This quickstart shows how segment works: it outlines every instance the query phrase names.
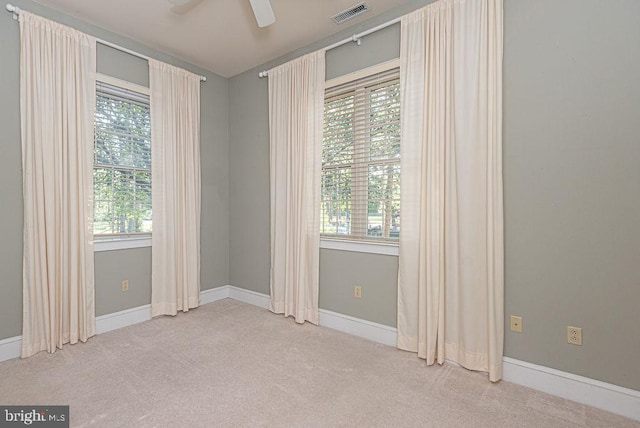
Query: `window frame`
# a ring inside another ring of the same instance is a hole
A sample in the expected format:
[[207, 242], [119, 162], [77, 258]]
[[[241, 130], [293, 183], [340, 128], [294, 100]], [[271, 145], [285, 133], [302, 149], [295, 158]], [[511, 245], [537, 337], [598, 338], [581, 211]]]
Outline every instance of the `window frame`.
[[[321, 234], [320, 239], [320, 248], [325, 249], [358, 252], [369, 253], [394, 256], [398, 256], [399, 250], [399, 237], [397, 241], [382, 240], [378, 241], [371, 239], [350, 239], [349, 234], [344, 237], [327, 236]], [[373, 75], [378, 73], [382, 73], [400, 67], [400, 59], [396, 58], [391, 60], [325, 81], [325, 90]], [[365, 193], [364, 198], [368, 198]]]
[[[98, 252], [118, 250], [152, 247], [152, 232], [142, 232], [138, 233], [106, 234], [93, 235], [94, 252]], [[111, 76], [99, 73], [96, 73], [96, 83], [100, 82], [119, 87], [123, 89], [133, 91], [150, 97], [150, 88]], [[97, 103], [98, 84], [95, 85], [95, 98]], [[95, 135], [91, 145], [95, 153]], [[94, 162], [92, 169], [96, 166]]]

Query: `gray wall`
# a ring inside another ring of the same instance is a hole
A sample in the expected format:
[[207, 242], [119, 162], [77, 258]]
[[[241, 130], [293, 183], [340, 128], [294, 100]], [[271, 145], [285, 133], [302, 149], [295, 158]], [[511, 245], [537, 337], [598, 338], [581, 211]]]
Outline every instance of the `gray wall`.
[[[397, 287], [398, 257], [394, 256], [325, 249], [320, 250], [320, 270], [319, 303], [320, 308], [362, 319], [373, 321], [384, 325], [395, 326], [397, 317]], [[362, 298], [353, 298], [353, 285], [360, 285], [362, 289]]]
[[[309, 52], [320, 48], [408, 12], [431, 1], [413, 1], [342, 32], [270, 62], [230, 78], [230, 143], [229, 160], [230, 182], [230, 267], [230, 279], [232, 285], [267, 294], [269, 290], [270, 245], [269, 238], [269, 170], [268, 90], [267, 80], [258, 78], [257, 73]], [[374, 258], [368, 255], [343, 251], [323, 250], [320, 255], [321, 272], [320, 279], [320, 308], [336, 311], [390, 325], [395, 325], [395, 316], [397, 257], [378, 255]], [[363, 38], [361, 46], [351, 43], [326, 53], [326, 78], [329, 79], [399, 57], [399, 25], [397, 24]], [[353, 295], [353, 279], [363, 286], [363, 299], [346, 302], [334, 296]], [[347, 269], [344, 277], [332, 274], [350, 266], [364, 266], [368, 264], [368, 269]], [[379, 306], [371, 303], [389, 301]]]
[[[511, 333], [505, 324], [505, 352], [507, 356], [639, 390], [640, 374], [636, 359], [640, 352], [640, 335], [633, 331], [640, 323], [640, 227], [636, 224], [640, 216], [640, 47], [640, 1], [616, 0], [605, 8], [599, 0], [530, 1], [505, 0], [504, 147], [506, 282], [506, 317], [513, 313], [524, 317], [524, 334]], [[269, 175], [267, 82], [255, 73], [345, 37], [343, 33], [241, 74], [230, 79], [230, 280], [233, 285], [264, 293], [269, 293]], [[397, 258], [322, 249], [320, 259], [320, 307], [395, 327]], [[392, 29], [378, 35], [374, 44], [368, 36], [360, 47], [349, 45], [327, 53], [328, 79], [386, 59], [398, 50], [398, 29]], [[582, 326], [584, 346], [578, 347], [566, 343], [566, 325]], [[378, 20], [358, 26], [364, 29], [427, 3], [412, 1]], [[363, 299], [353, 299], [351, 290], [356, 283], [363, 286]]]
[[[524, 334], [507, 333], [505, 353], [512, 357], [640, 390], [640, 335], [635, 329], [640, 323], [640, 113], [640, 3], [636, 0], [616, 0], [605, 4], [596, 0], [535, 1], [509, 0], [505, 3], [504, 146], [506, 263], [506, 313], [523, 315]], [[571, 346], [566, 343], [566, 325], [582, 326], [584, 347]]]
[[[207, 82], [202, 84], [201, 101], [202, 216], [201, 234], [202, 290], [228, 284], [228, 213], [228, 80], [212, 73], [114, 34], [27, 0], [16, 0], [11, 3], [27, 10], [73, 27], [102, 39], [121, 45], [144, 54], [207, 76]], [[21, 335], [22, 313], [22, 194], [19, 101], [19, 27], [9, 13], [3, 11], [0, 16], [0, 79], [2, 83], [0, 97], [0, 195], [3, 205], [0, 227], [0, 234], [3, 238], [0, 244], [0, 339]], [[151, 252], [149, 248], [95, 253], [96, 289], [96, 315], [102, 315], [150, 303], [150, 274]], [[148, 86], [148, 74], [146, 61], [98, 44], [98, 71]], [[120, 291], [121, 279], [130, 279], [130, 290], [125, 293]]]
[[[505, 355], [640, 390], [640, 372], [636, 366], [640, 337], [633, 328], [640, 324], [640, 262], [640, 229], [635, 222], [640, 216], [640, 99], [640, 27], [636, 23], [640, 8], [638, 0], [616, 0], [606, 8], [597, 0], [535, 1], [505, 0], [504, 133], [506, 284], [506, 313], [524, 316], [524, 334], [506, 332]], [[19, 6], [103, 38], [207, 76], [210, 80], [202, 86], [202, 289], [229, 284], [264, 293], [269, 291], [269, 172], [267, 80], [257, 78], [256, 73], [424, 5], [429, 0], [414, 0], [373, 19], [228, 80], [26, 0], [14, 1]], [[0, 14], [0, 136], [0, 195], [3, 202], [0, 253], [0, 339], [21, 334], [21, 270], [22, 210], [19, 125], [18, 28], [7, 12]], [[329, 250], [321, 250], [320, 307], [392, 326], [396, 317], [397, 257]], [[98, 315], [150, 303], [150, 249], [96, 253], [96, 294]], [[363, 39], [363, 46], [348, 45], [327, 53], [327, 79], [395, 57], [398, 53], [399, 34], [397, 25]], [[143, 67], [136, 58], [100, 47], [99, 70], [146, 85]], [[565, 328], [569, 324], [583, 327], [584, 347], [566, 345]], [[352, 298], [352, 286], [363, 285], [363, 299]], [[120, 280], [131, 279], [130, 292], [120, 293]]]

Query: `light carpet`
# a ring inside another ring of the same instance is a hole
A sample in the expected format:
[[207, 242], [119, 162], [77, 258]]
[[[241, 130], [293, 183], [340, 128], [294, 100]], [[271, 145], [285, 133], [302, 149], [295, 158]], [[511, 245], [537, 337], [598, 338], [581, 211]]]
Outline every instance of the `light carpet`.
[[94, 337], [86, 344], [67, 346], [54, 354], [41, 353], [31, 358], [0, 363], [0, 404], [50, 405], [59, 404], [70, 405], [72, 426], [143, 427], [277, 426], [282, 427], [382, 426], [387, 427], [640, 427], [640, 423], [590, 407], [505, 382], [491, 384], [485, 376], [451, 365], [428, 367], [416, 355], [328, 329], [307, 324], [301, 325], [262, 309], [226, 298], [175, 317], [163, 317]]

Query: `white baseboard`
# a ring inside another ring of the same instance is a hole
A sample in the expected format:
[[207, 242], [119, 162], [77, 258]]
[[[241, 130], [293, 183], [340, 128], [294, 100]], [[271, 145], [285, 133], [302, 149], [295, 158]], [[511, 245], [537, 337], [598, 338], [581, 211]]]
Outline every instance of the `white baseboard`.
[[[396, 329], [391, 327], [327, 310], [319, 309], [319, 325], [390, 346], [396, 346]], [[264, 294], [232, 286], [229, 286], [229, 298], [230, 298], [266, 309], [269, 307], [270, 296]]]
[[397, 338], [396, 328], [353, 317], [346, 315], [326, 310], [320, 308], [319, 313], [319, 322], [320, 326], [326, 327], [386, 345], [395, 347], [397, 343]]
[[640, 421], [640, 392], [630, 389], [546, 367], [510, 358], [503, 357], [503, 380], [524, 386], [553, 395], [588, 405], [633, 419]]
[[[504, 357], [503, 380], [594, 407], [640, 421], [640, 392], [615, 385], [510, 358]], [[397, 332], [395, 328], [322, 309], [320, 309], [319, 324], [324, 327], [333, 329], [387, 345], [395, 347], [397, 342]], [[264, 308], [268, 308], [269, 296], [240, 288], [229, 286], [229, 297], [241, 301]]]
[[[151, 304], [141, 306], [117, 312], [96, 317], [96, 334], [101, 334], [121, 328], [143, 322], [151, 319]], [[0, 341], [0, 362], [21, 357], [22, 338], [21, 335], [6, 339]], [[229, 286], [225, 285], [220, 287], [201, 291], [200, 296], [200, 304], [202, 305], [229, 297]]]
[[149, 304], [109, 314], [96, 317], [96, 334], [101, 334], [135, 324], [146, 321], [151, 319], [151, 305]]
[[[100, 334], [152, 319], [151, 304], [133, 308], [118, 312], [97, 317], [96, 320], [96, 333]], [[214, 288], [201, 291], [200, 296], [200, 305], [211, 303], [228, 297], [228, 286]]]
[[270, 297], [267, 295], [249, 290], [244, 289], [233, 286], [228, 286], [229, 293], [228, 297], [239, 301], [263, 308], [268, 310]]
[[229, 290], [228, 292], [230, 286], [226, 285], [218, 287], [201, 291], [200, 296], [200, 305], [204, 305], [210, 303], [230, 297], [229, 296]]
[[[640, 421], [640, 392], [630, 389], [507, 357], [503, 358], [503, 380], [594, 407]], [[319, 325], [390, 346], [396, 346], [397, 333], [395, 328], [322, 309], [319, 310]], [[201, 292], [201, 305], [226, 298], [230, 298], [267, 309], [269, 305], [269, 296], [264, 294], [232, 286], [226, 285]], [[151, 309], [149, 305], [138, 307], [96, 318], [96, 329], [99, 334], [151, 319]], [[0, 362], [21, 356], [21, 336], [0, 340]]]
[[21, 336], [17, 336], [9, 338], [0, 340], [0, 362], [16, 358], [21, 356], [22, 342]]

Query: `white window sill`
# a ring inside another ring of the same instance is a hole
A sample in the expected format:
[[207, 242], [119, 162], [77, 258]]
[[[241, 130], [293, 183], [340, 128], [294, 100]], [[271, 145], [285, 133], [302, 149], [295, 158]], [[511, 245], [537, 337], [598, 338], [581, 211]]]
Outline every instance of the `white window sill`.
[[132, 237], [120, 238], [116, 237], [110, 238], [96, 238], [94, 241], [94, 252], [110, 251], [127, 249], [151, 247], [152, 243], [152, 239], [151, 236], [145, 236], [141, 237]]
[[399, 252], [398, 244], [392, 243], [377, 243], [341, 240], [325, 238], [321, 238], [320, 243], [320, 249], [328, 249], [377, 254], [398, 256]]

